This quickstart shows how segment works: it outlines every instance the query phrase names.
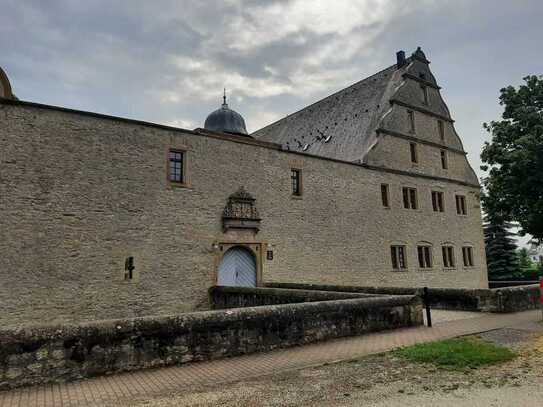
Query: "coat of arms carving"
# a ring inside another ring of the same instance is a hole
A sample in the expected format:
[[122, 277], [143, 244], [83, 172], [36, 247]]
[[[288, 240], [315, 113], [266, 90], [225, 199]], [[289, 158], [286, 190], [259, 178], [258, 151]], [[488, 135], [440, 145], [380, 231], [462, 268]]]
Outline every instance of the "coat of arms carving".
[[224, 209], [222, 217], [223, 225], [223, 229], [225, 232], [231, 229], [251, 229], [258, 233], [260, 225], [260, 218], [255, 203], [255, 198], [245, 190], [243, 186], [236, 192], [229, 196], [227, 204]]

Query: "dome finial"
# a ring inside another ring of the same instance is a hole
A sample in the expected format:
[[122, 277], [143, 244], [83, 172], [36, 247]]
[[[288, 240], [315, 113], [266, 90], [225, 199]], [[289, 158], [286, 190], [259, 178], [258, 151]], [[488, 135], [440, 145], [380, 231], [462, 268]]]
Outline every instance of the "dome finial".
[[226, 100], [226, 88], [224, 88], [223, 91], [224, 91], [223, 96], [223, 107], [227, 107], [228, 106]]

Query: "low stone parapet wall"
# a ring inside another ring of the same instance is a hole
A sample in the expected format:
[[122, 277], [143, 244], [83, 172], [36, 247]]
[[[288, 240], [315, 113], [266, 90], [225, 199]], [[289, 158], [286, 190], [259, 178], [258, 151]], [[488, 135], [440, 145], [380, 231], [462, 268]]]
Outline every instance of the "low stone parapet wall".
[[382, 297], [384, 294], [375, 294], [351, 292], [344, 292], [297, 289], [250, 287], [214, 286], [209, 289], [209, 295], [212, 309], [221, 309], [283, 304], [324, 301], [358, 298], [369, 298]]
[[489, 288], [493, 288], [512, 287], [530, 285], [539, 284], [539, 281], [535, 280], [527, 281], [518, 280], [514, 281], [502, 280], [489, 280]]
[[66, 381], [117, 372], [207, 360], [305, 344], [326, 339], [363, 334], [369, 332], [422, 324], [422, 306], [417, 296], [389, 296], [373, 298], [357, 298], [265, 306], [190, 313], [167, 317], [149, 317], [125, 320], [98, 321], [89, 324], [33, 327], [0, 330], [0, 389], [51, 382]]
[[[526, 285], [524, 286], [490, 289], [467, 289], [445, 288], [429, 288], [429, 302], [432, 307], [440, 309], [504, 313], [520, 311], [539, 308], [540, 303], [539, 285]], [[422, 297], [424, 288], [402, 287], [371, 287], [327, 285], [292, 283], [275, 283], [271, 282], [265, 284], [266, 287], [273, 288], [330, 291], [392, 295], [417, 295]]]

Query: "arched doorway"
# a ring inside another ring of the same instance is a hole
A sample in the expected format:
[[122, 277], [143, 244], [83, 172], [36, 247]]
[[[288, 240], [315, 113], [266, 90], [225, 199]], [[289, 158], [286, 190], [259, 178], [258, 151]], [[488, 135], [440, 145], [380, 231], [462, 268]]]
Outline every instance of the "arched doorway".
[[226, 251], [218, 268], [218, 273], [217, 284], [224, 286], [252, 287], [256, 287], [257, 275], [257, 267], [255, 257], [251, 251], [241, 246], [234, 246]]

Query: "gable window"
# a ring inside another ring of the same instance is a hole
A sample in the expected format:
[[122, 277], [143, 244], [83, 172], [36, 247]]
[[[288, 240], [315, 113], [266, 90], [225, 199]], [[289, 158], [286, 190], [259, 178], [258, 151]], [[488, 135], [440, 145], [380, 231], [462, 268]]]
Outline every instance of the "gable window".
[[446, 268], [453, 268], [455, 267], [454, 248], [453, 246], [447, 245], [442, 247], [443, 266]]
[[422, 85], [421, 84], [422, 100], [424, 105], [428, 105], [428, 89], [426, 86]]
[[446, 169], [448, 168], [447, 155], [445, 150], [441, 150], [440, 153], [442, 169]]
[[417, 247], [417, 251], [419, 266], [419, 268], [432, 268], [432, 259], [431, 246], [423, 245]]
[[295, 196], [301, 196], [302, 194], [302, 185], [301, 170], [299, 169], [291, 169], [291, 179], [292, 195]]
[[408, 110], [407, 112], [408, 114], [409, 126], [409, 132], [411, 133], [415, 133], [415, 120], [414, 111], [410, 110]]
[[433, 211], [436, 212], [444, 212], [444, 196], [443, 192], [437, 191], [431, 191]]
[[185, 152], [178, 150], [169, 150], [169, 167], [168, 178], [170, 182], [174, 183], [185, 184]]
[[417, 144], [415, 143], [410, 143], [410, 150], [411, 162], [414, 163], [418, 163], [417, 146]]
[[403, 187], [402, 191], [403, 195], [403, 198], [404, 208], [409, 209], [416, 209], [418, 208], [417, 201], [417, 192], [415, 188]]
[[391, 248], [391, 255], [392, 269], [395, 271], [403, 271], [407, 270], [406, 255], [406, 250], [405, 246], [393, 245]]
[[464, 266], [467, 267], [472, 267], [474, 266], [473, 255], [473, 248], [470, 246], [464, 246], [466, 247], [462, 247], [463, 261]]
[[456, 206], [457, 214], [461, 215], [465, 215], [467, 214], [466, 205], [466, 200], [465, 196], [461, 195], [456, 195], [455, 198], [456, 202]]
[[388, 208], [390, 207], [389, 202], [389, 188], [388, 184], [381, 184], [381, 193], [382, 203], [383, 207]]
[[444, 122], [442, 120], [438, 120], [438, 130], [440, 138], [440, 139], [443, 143], [445, 135], [444, 132]]

